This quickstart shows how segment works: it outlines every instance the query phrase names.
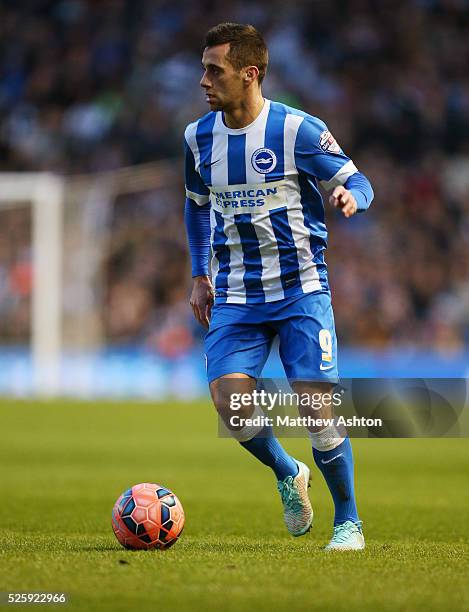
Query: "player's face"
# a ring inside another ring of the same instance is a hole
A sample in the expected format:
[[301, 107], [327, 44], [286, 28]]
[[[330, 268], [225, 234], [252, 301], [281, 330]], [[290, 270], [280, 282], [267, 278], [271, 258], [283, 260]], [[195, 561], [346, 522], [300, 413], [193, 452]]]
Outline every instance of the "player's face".
[[206, 93], [206, 99], [212, 111], [218, 111], [222, 110], [226, 112], [237, 105], [244, 95], [245, 91], [243, 80], [241, 75], [242, 71], [237, 71], [229, 62], [226, 58], [229, 48], [229, 43], [205, 48], [203, 53], [202, 62], [204, 69], [204, 73], [200, 83]]

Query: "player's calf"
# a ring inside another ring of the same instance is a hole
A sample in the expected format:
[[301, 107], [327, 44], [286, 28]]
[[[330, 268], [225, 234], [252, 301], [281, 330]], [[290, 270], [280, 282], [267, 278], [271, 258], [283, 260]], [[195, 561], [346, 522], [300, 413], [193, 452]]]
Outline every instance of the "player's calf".
[[[309, 470], [306, 465], [298, 462], [287, 453], [273, 433], [272, 427], [265, 424], [265, 415], [259, 406], [237, 404], [235, 411], [231, 402], [233, 395], [239, 396], [255, 389], [255, 380], [246, 377], [237, 379], [232, 375], [229, 380], [217, 379], [211, 383], [212, 396], [218, 412], [231, 434], [244, 448], [265, 465], [272, 469], [278, 481], [278, 486], [284, 508], [284, 516], [287, 527], [292, 535], [298, 536], [307, 532], [311, 528], [313, 513], [307, 492], [309, 484]], [[231, 420], [234, 413], [236, 417], [236, 421]]]

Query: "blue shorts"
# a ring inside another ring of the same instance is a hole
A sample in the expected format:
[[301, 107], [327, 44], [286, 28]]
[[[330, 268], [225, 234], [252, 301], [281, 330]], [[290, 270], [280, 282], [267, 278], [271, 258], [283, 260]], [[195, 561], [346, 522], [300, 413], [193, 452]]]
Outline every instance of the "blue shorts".
[[214, 305], [209, 328], [205, 338], [205, 350], [207, 365], [207, 374], [209, 382], [221, 376], [232, 373], [243, 373], [255, 378], [259, 378], [269, 354], [274, 337], [279, 336], [279, 353], [288, 379], [338, 382], [337, 357], [337, 344], [330, 293], [325, 291], [310, 293], [273, 302], [258, 304], [222, 304]]

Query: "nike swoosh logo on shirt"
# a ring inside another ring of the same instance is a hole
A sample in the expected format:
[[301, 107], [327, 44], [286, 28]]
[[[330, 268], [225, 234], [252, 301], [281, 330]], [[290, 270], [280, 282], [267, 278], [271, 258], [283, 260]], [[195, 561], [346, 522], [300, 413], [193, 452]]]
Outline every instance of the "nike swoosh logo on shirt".
[[334, 364], [326, 366], [324, 366], [321, 362], [320, 366], [320, 370], [328, 370], [334, 367]]
[[207, 168], [219, 162], [221, 160], [219, 159], [212, 162], [204, 162], [203, 165], [204, 168]]
[[327, 464], [333, 461], [343, 455], [343, 453], [341, 453], [328, 460], [325, 460], [321, 459], [321, 463], [323, 464]]

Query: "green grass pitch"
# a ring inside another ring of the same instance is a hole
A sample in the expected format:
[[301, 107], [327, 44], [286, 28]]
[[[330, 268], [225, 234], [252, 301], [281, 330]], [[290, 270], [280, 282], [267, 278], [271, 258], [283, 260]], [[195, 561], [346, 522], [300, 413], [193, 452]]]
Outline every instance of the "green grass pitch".
[[[320, 472], [314, 467], [311, 494], [316, 517], [310, 534], [294, 540], [283, 527], [281, 506], [272, 473], [231, 440], [217, 438], [216, 418], [209, 402], [156, 404], [55, 402], [49, 403], [3, 401], [0, 405], [1, 502], [0, 507], [0, 591], [47, 591], [69, 593], [71, 602], [64, 609], [85, 610], [192, 610], [326, 611], [469, 610], [469, 448], [468, 439], [390, 440], [354, 440], [357, 481], [357, 496], [367, 544], [365, 552], [324, 553], [322, 549], [331, 535], [332, 505]], [[157, 482], [172, 488], [180, 498], [186, 511], [186, 527], [180, 541], [168, 551], [133, 552], [122, 549], [111, 531], [111, 509], [116, 498], [127, 486], [144, 481]], [[287, 439], [284, 444], [297, 458], [313, 464], [307, 439]]]

